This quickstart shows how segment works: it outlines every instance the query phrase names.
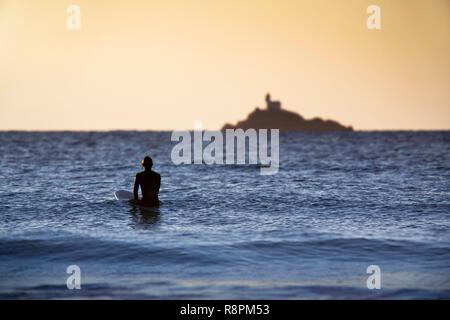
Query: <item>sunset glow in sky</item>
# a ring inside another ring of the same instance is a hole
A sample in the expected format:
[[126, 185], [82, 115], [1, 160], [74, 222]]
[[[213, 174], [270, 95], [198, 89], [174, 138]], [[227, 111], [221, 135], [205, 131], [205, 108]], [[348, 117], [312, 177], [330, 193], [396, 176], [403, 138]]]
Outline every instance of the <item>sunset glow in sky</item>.
[[[42, 0], [0, 0], [0, 130], [98, 130], [121, 129], [156, 130], [189, 129], [195, 120], [202, 120], [206, 129], [219, 129], [225, 122], [232, 123], [245, 118], [256, 106], [264, 107], [264, 95], [269, 92], [287, 108], [309, 118], [317, 116], [335, 120], [361, 130], [384, 129], [450, 129], [450, 1], [446, 0], [296, 0], [233, 0], [221, 1], [169, 0], [154, 1]], [[66, 26], [67, 6], [75, 4], [81, 7], [81, 31], [71, 31]], [[366, 9], [371, 3], [381, 7], [382, 30], [368, 30]]]

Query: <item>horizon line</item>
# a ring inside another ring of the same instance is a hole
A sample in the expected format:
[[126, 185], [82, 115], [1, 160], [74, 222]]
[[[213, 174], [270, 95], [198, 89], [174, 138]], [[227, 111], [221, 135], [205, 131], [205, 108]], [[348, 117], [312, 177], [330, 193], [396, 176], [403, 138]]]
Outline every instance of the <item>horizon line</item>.
[[[79, 133], [88, 132], [163, 132], [186, 131], [195, 131], [191, 128], [189, 129], [160, 129], [162, 130], [154, 129], [24, 129], [0, 129], [0, 133], [6, 133], [21, 132], [30, 133], [73, 132], [81, 132]], [[450, 128], [446, 129], [354, 129], [353, 127], [353, 131], [349, 131], [350, 133], [353, 132], [443, 132], [450, 131]], [[280, 131], [287, 132], [312, 133], [337, 133], [341, 131], [312, 131], [290, 130], [279, 129]], [[202, 132], [203, 131], [224, 131], [221, 129], [209, 129], [203, 128]], [[272, 129], [278, 129], [276, 128], [266, 128], [267, 130]], [[256, 130], [263, 129], [262, 128], [254, 129]], [[244, 129], [246, 130], [250, 128]]]

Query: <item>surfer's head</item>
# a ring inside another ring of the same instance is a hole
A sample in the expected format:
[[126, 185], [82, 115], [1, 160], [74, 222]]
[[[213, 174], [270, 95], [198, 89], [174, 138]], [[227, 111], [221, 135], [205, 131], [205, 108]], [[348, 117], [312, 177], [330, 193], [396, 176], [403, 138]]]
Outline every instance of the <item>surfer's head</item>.
[[151, 169], [152, 165], [153, 165], [153, 161], [152, 161], [151, 157], [147, 156], [141, 161], [141, 165], [146, 169]]

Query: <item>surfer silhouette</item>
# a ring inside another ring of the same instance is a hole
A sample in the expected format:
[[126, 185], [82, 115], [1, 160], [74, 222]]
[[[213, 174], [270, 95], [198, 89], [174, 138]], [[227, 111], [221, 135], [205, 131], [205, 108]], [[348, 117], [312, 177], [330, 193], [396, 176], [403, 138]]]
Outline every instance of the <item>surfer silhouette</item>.
[[[141, 162], [141, 163], [145, 170], [137, 174], [135, 178], [133, 194], [134, 194], [134, 199], [130, 202], [138, 204], [144, 207], [152, 207], [159, 206], [160, 202], [158, 196], [159, 191], [160, 187], [161, 178], [159, 174], [151, 170], [153, 163], [152, 159], [147, 155]], [[139, 201], [139, 187], [141, 188], [142, 197]]]

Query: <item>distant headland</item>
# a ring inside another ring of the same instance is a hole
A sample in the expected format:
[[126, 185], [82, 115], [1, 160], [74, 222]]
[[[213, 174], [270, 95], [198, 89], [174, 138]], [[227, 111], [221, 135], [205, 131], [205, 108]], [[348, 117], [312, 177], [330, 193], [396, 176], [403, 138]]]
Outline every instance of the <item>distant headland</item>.
[[353, 131], [352, 125], [347, 127], [333, 120], [324, 120], [320, 118], [314, 118], [310, 120], [305, 119], [300, 115], [294, 112], [285, 110], [282, 109], [280, 101], [272, 101], [270, 94], [266, 94], [266, 109], [261, 109], [257, 107], [253, 112], [248, 115], [247, 119], [240, 121], [235, 125], [228, 124], [228, 123], [223, 126], [222, 130], [229, 129], [238, 129], [236, 128], [247, 129], [251, 128], [258, 129], [278, 129], [288, 131], [326, 132], [333, 131]]

